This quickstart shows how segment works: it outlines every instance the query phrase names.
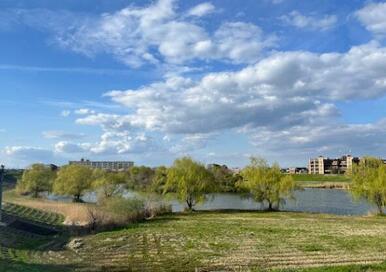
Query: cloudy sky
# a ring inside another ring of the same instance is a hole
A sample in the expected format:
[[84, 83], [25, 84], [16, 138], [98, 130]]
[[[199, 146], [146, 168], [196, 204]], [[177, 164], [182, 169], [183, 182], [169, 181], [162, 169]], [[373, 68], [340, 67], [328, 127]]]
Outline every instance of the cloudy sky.
[[232, 0], [192, 1], [162, 0], [154, 1], [106, 0], [0, 0], [0, 162], [10, 167], [23, 167], [33, 162], [65, 163], [70, 159], [89, 158], [95, 160], [133, 160], [138, 164], [154, 165], [169, 164], [177, 157], [187, 154], [206, 163], [225, 163], [231, 166], [244, 166], [251, 155], [258, 155], [286, 166], [304, 166], [309, 157], [318, 155], [335, 156], [343, 154], [386, 156], [386, 1], [334, 0]]

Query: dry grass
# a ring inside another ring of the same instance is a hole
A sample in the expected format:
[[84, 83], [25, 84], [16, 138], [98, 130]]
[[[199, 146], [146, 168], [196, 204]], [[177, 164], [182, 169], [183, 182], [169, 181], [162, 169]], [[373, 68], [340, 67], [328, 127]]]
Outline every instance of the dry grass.
[[67, 203], [52, 201], [41, 199], [35, 199], [20, 197], [12, 193], [5, 194], [5, 200], [3, 201], [11, 203], [25, 206], [37, 209], [40, 209], [44, 211], [57, 213], [61, 214], [65, 216], [65, 220], [64, 224], [69, 225], [76, 225], [83, 226], [89, 224], [89, 220], [88, 205], [79, 203]]
[[[95, 272], [110, 271], [260, 271], [299, 271], [303, 268], [348, 265], [378, 264], [386, 260], [386, 217], [344, 217], [328, 215], [284, 212], [276, 213], [250, 212], [199, 212], [201, 213], [178, 214], [158, 217], [131, 225], [124, 229], [84, 236], [81, 239], [83, 246], [75, 250], [65, 249], [57, 251], [37, 250], [39, 243], [22, 238], [16, 232], [14, 241], [20, 244], [9, 243], [4, 250], [1, 259], [22, 260], [25, 266], [17, 269], [13, 267], [7, 271], [57, 271], [44, 268], [40, 269], [44, 265], [61, 267], [61, 271]], [[371, 265], [381, 269], [375, 270], [362, 269], [357, 265], [354, 270], [321, 269], [320, 271], [384, 271], [385, 265]], [[30, 270], [31, 265], [38, 265], [38, 270]], [[70, 266], [71, 270], [65, 270], [63, 265]], [[5, 233], [6, 237], [10, 237], [10, 233]], [[27, 247], [24, 243], [31, 244]]]

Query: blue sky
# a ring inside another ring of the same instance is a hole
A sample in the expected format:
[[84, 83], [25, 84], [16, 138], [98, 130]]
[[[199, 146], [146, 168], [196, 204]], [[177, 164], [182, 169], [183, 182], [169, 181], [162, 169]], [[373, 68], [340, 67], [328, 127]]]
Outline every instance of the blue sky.
[[152, 166], [171, 163], [178, 156], [189, 155], [206, 163], [216, 162], [237, 166], [245, 165], [251, 155], [263, 156], [284, 166], [305, 166], [309, 157], [318, 155], [335, 156], [343, 154], [386, 156], [386, 15], [386, 2], [350, 0], [335, 1], [249, 0], [178, 1], [174, 0], [144, 1], [105, 0], [65, 1], [33, 0], [0, 0], [0, 116], [0, 161], [11, 167], [24, 167], [34, 162], [63, 164], [72, 159], [125, 159]]

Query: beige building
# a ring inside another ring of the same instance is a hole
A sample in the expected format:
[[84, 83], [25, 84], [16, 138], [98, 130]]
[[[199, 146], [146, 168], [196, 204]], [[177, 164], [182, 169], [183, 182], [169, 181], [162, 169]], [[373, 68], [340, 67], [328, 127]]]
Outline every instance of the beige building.
[[320, 175], [329, 174], [343, 174], [349, 169], [351, 169], [354, 163], [359, 163], [359, 158], [355, 157], [353, 157], [350, 155], [346, 155], [339, 158], [332, 159], [321, 156], [317, 158], [311, 158], [309, 161], [308, 170], [309, 174], [322, 174]]
[[134, 166], [134, 162], [130, 161], [93, 161], [82, 159], [79, 161], [70, 161], [69, 164], [72, 165], [79, 165], [88, 166], [88, 167], [101, 169], [113, 171], [125, 171]]

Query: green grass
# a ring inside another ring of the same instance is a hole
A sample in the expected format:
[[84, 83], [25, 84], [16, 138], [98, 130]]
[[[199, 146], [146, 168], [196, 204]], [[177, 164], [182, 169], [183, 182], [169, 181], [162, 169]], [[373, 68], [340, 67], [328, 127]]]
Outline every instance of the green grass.
[[[386, 262], [386, 217], [342, 217], [329, 215], [285, 212], [270, 213], [260, 212], [198, 212], [162, 216], [118, 230], [81, 237], [84, 244], [76, 253], [68, 249], [52, 250], [51, 237], [29, 236], [4, 228], [0, 232], [0, 271], [26, 272], [43, 271], [176, 271], [208, 271], [281, 271], [290, 272], [295, 271], [316, 272], [385, 271]], [[311, 266], [318, 268], [307, 268]]]
[[355, 265], [343, 266], [327, 267], [313, 268], [298, 270], [300, 269], [295, 269], [279, 270], [274, 272], [382, 272], [386, 271], [386, 262], [385, 262], [381, 264], [365, 265]]
[[306, 174], [293, 174], [295, 175], [291, 175], [294, 179], [295, 181], [302, 182], [310, 182], [310, 183], [314, 182], [318, 183], [323, 182], [351, 182], [350, 178], [344, 175], [326, 175]]
[[[69, 272], [74, 270], [70, 260], [74, 258], [72, 252], [65, 252], [57, 251], [61, 244], [66, 243], [68, 235], [65, 232], [58, 236], [44, 236], [31, 233], [8, 227], [0, 226], [0, 272], [39, 272], [43, 271], [52, 272]], [[7, 214], [12, 214], [31, 222], [48, 224], [55, 227], [59, 223], [61, 216], [56, 214], [50, 213], [22, 206], [6, 204], [4, 207]]]
[[11, 215], [13, 215], [32, 221], [39, 223], [51, 225], [56, 226], [61, 226], [64, 220], [64, 216], [60, 214], [48, 212], [32, 208], [25, 206], [9, 203], [5, 203], [3, 207], [3, 210], [7, 213]]
[[56, 272], [69, 272], [73, 271], [73, 267], [72, 269], [71, 266], [58, 265], [51, 265], [31, 264], [23, 262], [11, 262], [4, 260], [0, 259], [0, 271], [3, 272]]
[[165, 216], [148, 222], [134, 225], [127, 229], [90, 236], [85, 239], [86, 244], [79, 254], [85, 260], [97, 267], [119, 267], [139, 271], [192, 271], [196, 268], [207, 270], [241, 269], [241, 271], [252, 269], [265, 271], [271, 269], [286, 269], [313, 266], [325, 266], [331, 263], [336, 265], [359, 264], [370, 262], [381, 262], [386, 260], [386, 218], [357, 218], [310, 214], [288, 213], [231, 212], [227, 213], [205, 212], [200, 213]]

